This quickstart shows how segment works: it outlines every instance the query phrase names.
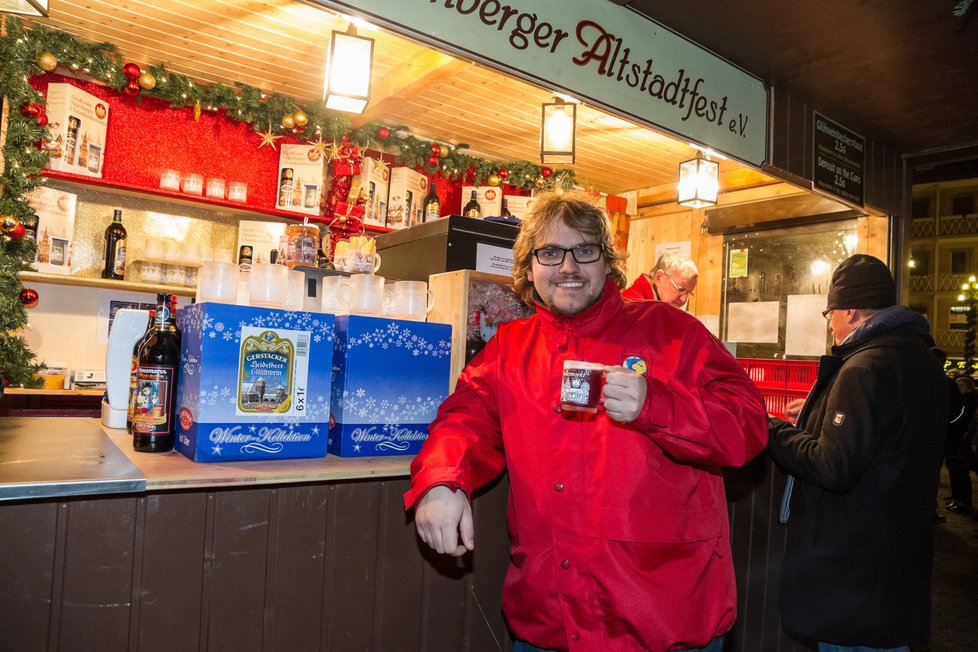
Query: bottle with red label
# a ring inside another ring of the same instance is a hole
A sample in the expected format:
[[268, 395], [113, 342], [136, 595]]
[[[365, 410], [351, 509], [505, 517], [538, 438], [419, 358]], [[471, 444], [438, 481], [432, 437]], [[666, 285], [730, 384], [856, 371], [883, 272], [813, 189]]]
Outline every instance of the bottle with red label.
[[155, 324], [155, 310], [150, 310], [147, 327], [144, 333], [134, 344], [132, 357], [127, 420], [127, 429], [130, 434], [132, 433], [132, 418], [135, 405], [136, 387], [136, 376], [138, 368], [140, 351], [142, 347], [152, 334]]
[[135, 451], [154, 453], [172, 451], [175, 441], [176, 388], [178, 379], [180, 355], [180, 334], [176, 326], [175, 315], [175, 297], [170, 294], [158, 294], [154, 329], [140, 350], [136, 376], [136, 385], [132, 423], [133, 444]]

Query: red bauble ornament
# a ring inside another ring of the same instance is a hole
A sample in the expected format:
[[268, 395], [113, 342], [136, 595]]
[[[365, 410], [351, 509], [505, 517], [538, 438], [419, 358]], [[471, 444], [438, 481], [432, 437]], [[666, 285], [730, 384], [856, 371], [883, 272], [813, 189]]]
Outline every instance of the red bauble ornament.
[[134, 80], [130, 80], [127, 84], [124, 90], [127, 95], [135, 97], [140, 93], [141, 87], [138, 81]]
[[26, 307], [32, 307], [37, 304], [39, 300], [39, 296], [37, 292], [30, 288], [26, 288], [20, 291], [19, 298], [20, 302]]
[[16, 226], [7, 234], [10, 238], [15, 239], [21, 239], [24, 235], [26, 231], [23, 223], [18, 222]]
[[509, 173], [508, 169], [504, 168], [503, 168], [499, 170], [497, 174], [500, 179], [504, 181], [508, 178], [509, 174]]
[[390, 130], [385, 127], [379, 127], [377, 130], [377, 137], [381, 140], [387, 140], [390, 135]]
[[42, 113], [42, 107], [35, 103], [26, 103], [21, 106], [20, 110], [21, 114], [28, 117], [35, 118]]
[[433, 155], [428, 158], [427, 163], [429, 167], [437, 167], [440, 163], [438, 156]]
[[127, 63], [123, 66], [123, 72], [127, 79], [131, 81], [139, 80], [138, 79], [141, 73], [141, 68], [136, 64], [131, 62]]
[[306, 127], [298, 124], [291, 130], [295, 133], [303, 133], [306, 131]]
[[551, 168], [547, 167], [543, 167], [541, 171], [542, 176], [545, 177], [549, 177], [551, 176], [553, 172]]
[[40, 113], [36, 118], [37, 124], [43, 127], [48, 125], [49, 119], [46, 113]]
[[433, 157], [439, 157], [441, 152], [441, 146], [433, 143], [431, 146], [431, 150]]

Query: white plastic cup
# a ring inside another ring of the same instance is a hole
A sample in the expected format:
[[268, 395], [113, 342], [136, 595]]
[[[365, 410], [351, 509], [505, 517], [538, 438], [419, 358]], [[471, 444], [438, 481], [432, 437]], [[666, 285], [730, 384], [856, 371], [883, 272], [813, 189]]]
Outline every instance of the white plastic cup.
[[368, 315], [377, 316], [382, 314], [385, 282], [384, 277], [371, 274], [355, 274], [343, 283], [349, 285], [349, 310], [351, 314]]
[[324, 276], [322, 280], [322, 311], [326, 313], [337, 314], [349, 314], [349, 309], [350, 289], [345, 277], [341, 276]]
[[434, 295], [428, 288], [427, 283], [423, 281], [398, 281], [393, 284], [394, 288], [394, 308], [393, 312], [398, 318], [416, 321], [425, 321], [427, 313], [434, 308]]
[[210, 301], [222, 303], [234, 303], [237, 295], [239, 272], [238, 267], [232, 263], [216, 261], [204, 261], [199, 271], [197, 285], [197, 302], [203, 302]]
[[304, 306], [305, 292], [305, 275], [302, 271], [290, 270], [288, 274], [288, 292], [286, 300], [286, 307], [290, 310], [303, 310]]
[[249, 302], [251, 306], [256, 306], [272, 308], [285, 308], [288, 296], [289, 278], [289, 269], [282, 265], [263, 263], [253, 264], [249, 276]]

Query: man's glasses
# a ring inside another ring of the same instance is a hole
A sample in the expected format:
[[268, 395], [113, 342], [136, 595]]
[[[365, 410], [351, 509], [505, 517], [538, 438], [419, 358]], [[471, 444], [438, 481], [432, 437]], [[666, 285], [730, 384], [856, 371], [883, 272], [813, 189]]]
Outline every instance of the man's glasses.
[[822, 316], [827, 320], [831, 320], [834, 310], [835, 309], [827, 309], [822, 311]]
[[555, 246], [547, 246], [535, 249], [532, 252], [536, 259], [541, 265], [550, 266], [554, 266], [562, 264], [568, 251], [572, 254], [574, 260], [579, 264], [583, 264], [595, 262], [601, 258], [603, 250], [601, 245], [587, 243], [568, 248], [563, 248]]
[[693, 291], [687, 289], [682, 286], [678, 285], [672, 278], [667, 275], [664, 277], [666, 277], [680, 296], [686, 296], [691, 299], [694, 295]]

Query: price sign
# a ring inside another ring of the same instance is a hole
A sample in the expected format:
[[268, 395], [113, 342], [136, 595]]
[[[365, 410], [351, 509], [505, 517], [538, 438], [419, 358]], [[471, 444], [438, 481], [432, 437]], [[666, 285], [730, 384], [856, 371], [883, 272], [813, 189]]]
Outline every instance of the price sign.
[[865, 142], [864, 138], [815, 112], [813, 124], [813, 183], [815, 188], [823, 190], [861, 206], [864, 202], [864, 180]]

